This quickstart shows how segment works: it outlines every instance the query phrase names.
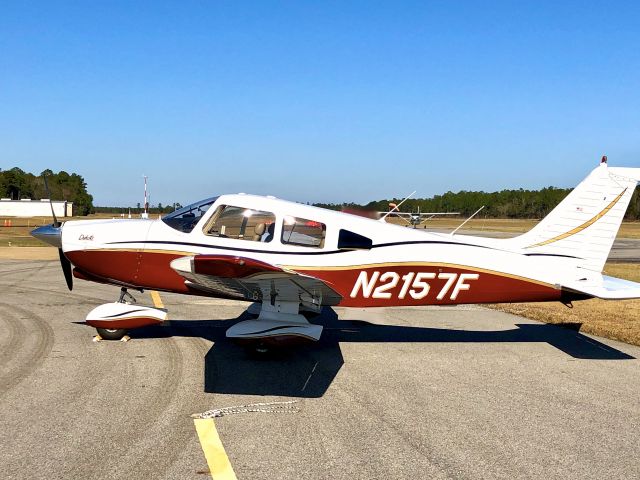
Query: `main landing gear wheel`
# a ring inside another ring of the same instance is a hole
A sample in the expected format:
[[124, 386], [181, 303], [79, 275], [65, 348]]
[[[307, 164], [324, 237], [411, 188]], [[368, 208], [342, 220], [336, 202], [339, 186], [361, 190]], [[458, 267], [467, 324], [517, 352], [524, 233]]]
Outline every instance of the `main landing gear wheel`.
[[261, 339], [240, 339], [235, 338], [231, 339], [232, 343], [240, 347], [242, 347], [249, 356], [264, 356], [271, 352], [274, 345], [271, 345], [265, 342]]
[[271, 346], [266, 343], [262, 341], [257, 341], [253, 342], [250, 342], [244, 345], [245, 350], [248, 355], [261, 358], [266, 356], [273, 352], [273, 345]]
[[96, 328], [97, 331], [101, 338], [107, 340], [121, 340], [127, 333], [127, 329], [114, 329]]

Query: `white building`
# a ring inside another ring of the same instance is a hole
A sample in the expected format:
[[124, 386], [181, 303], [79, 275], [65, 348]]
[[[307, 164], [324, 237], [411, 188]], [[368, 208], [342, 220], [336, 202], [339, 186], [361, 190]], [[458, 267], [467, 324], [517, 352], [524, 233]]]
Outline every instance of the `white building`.
[[[0, 217], [51, 217], [51, 209], [49, 199], [35, 200], [28, 199], [14, 200], [3, 198], [0, 201]], [[61, 201], [52, 201], [55, 215], [60, 218], [69, 217], [73, 215], [73, 202]]]

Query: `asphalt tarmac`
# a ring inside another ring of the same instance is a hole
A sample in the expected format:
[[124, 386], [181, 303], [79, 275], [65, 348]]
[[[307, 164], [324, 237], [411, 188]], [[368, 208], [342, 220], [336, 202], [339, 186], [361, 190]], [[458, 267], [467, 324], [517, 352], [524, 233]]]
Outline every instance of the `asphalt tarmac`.
[[[92, 342], [94, 330], [82, 324], [85, 314], [98, 304], [116, 300], [118, 289], [76, 280], [73, 292], [67, 292], [59, 265], [53, 261], [1, 261], [0, 266], [0, 462], [2, 479], [207, 478], [208, 468], [190, 415], [211, 409], [263, 402], [294, 401], [292, 413], [239, 413], [214, 420], [236, 474], [240, 479], [639, 478], [640, 433], [640, 348], [582, 334], [575, 330], [542, 324], [479, 307], [328, 310], [315, 321], [327, 327], [320, 343], [260, 359], [225, 341], [223, 332], [243, 314], [244, 305], [228, 301], [162, 294], [172, 320], [168, 325], [134, 331], [130, 342]], [[140, 303], [151, 304], [148, 294], [138, 296]]]
[[608, 260], [612, 262], [635, 263], [640, 263], [640, 239], [617, 238], [613, 246], [610, 254]]

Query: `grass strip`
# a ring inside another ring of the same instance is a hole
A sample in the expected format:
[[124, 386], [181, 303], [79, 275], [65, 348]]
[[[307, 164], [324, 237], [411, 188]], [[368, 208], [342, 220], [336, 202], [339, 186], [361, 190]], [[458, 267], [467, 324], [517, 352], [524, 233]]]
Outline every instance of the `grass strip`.
[[[597, 299], [574, 302], [574, 308], [569, 308], [557, 302], [506, 304], [493, 304], [488, 306], [493, 309], [525, 317], [534, 320], [554, 324], [581, 324], [580, 332], [591, 334], [640, 346], [640, 300], [609, 301]], [[640, 264], [607, 263], [604, 274], [633, 281], [640, 282]]]

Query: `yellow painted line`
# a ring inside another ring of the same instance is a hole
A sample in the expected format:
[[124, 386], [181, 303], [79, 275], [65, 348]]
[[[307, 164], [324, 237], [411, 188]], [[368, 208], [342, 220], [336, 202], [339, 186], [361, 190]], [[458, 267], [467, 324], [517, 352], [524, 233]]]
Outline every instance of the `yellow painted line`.
[[211, 475], [214, 480], [237, 480], [237, 478], [219, 436], [214, 421], [211, 417], [210, 419], [193, 419], [196, 429]]
[[151, 290], [150, 293], [152, 299], [155, 307], [158, 308], [163, 309], [164, 305], [161, 298], [159, 293], [156, 291]]

